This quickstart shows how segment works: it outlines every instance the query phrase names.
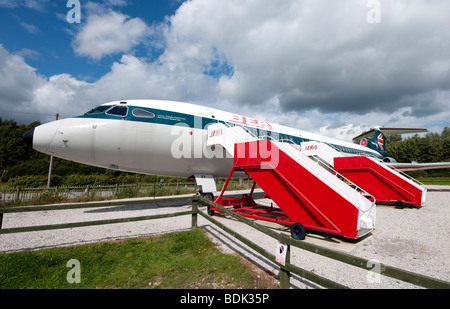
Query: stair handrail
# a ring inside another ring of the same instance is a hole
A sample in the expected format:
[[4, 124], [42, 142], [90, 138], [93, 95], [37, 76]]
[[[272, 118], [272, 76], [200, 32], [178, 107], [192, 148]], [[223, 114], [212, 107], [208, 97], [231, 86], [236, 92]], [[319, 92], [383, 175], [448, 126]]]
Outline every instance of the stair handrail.
[[405, 177], [408, 178], [413, 181], [420, 185], [425, 186], [423, 183], [411, 176], [407, 174], [401, 170], [390, 164], [379, 159], [373, 159], [377, 160], [382, 163], [386, 165], [390, 168], [391, 168]]
[[[305, 155], [301, 151], [301, 146], [297, 144], [290, 139], [286, 139], [284, 138], [280, 139], [276, 139], [271, 135], [268, 134], [257, 136], [249, 130], [239, 125], [248, 135], [258, 140], [262, 140], [267, 139], [276, 144], [279, 143], [286, 143], [290, 144], [296, 151], [295, 153], [291, 148], [285, 148], [293, 155], [289, 156], [294, 159], [299, 154]], [[361, 188], [351, 181], [344, 176], [333, 169], [333, 173], [330, 173], [341, 181], [345, 183], [352, 189], [358, 193], [362, 195], [363, 193], [366, 197], [369, 197], [374, 204], [376, 201], [375, 197]], [[318, 165], [321, 169], [326, 170], [312, 159], [307, 158], [316, 165], [307, 164], [310, 168], [319, 173], [323, 170], [317, 170]], [[228, 128], [236, 127], [236, 125], [231, 125], [227, 123], [223, 124]], [[346, 193], [346, 195], [356, 203], [359, 202], [350, 195]], [[238, 138], [240, 138], [243, 136], [239, 136], [233, 131], [233, 135]], [[339, 188], [334, 187], [338, 190]], [[300, 149], [297, 149], [298, 146]], [[234, 141], [237, 143], [238, 141]]]
[[[402, 171], [390, 164], [378, 158], [370, 156], [371, 157], [367, 157], [370, 158], [381, 163], [386, 165], [390, 168], [397, 172], [403, 176], [418, 184], [422, 186], [426, 186], [423, 183], [411, 176]], [[327, 145], [329, 146], [335, 150], [340, 153], [345, 157], [350, 157], [354, 156], [354, 154], [352, 154], [344, 152], [333, 145]], [[359, 152], [355, 155], [358, 155], [365, 156], [361, 154], [363, 153], [362, 152]]]
[[[333, 173], [329, 173], [341, 181], [345, 183], [352, 189], [361, 195], [364, 194], [370, 197], [371, 198], [373, 203], [377, 202], [376, 201], [375, 197], [358, 186], [341, 174], [334, 170], [333, 169]], [[311, 161], [306, 161], [309, 167], [315, 171], [321, 174], [322, 171], [326, 171], [326, 169], [322, 167], [316, 162], [297, 149], [296, 148], [292, 149], [290, 148], [286, 148], [286, 149], [291, 155], [291, 157], [295, 159], [297, 155], [303, 155], [309, 159]], [[356, 200], [350, 195], [345, 192], [344, 192], [349, 198], [356, 202], [359, 202]], [[319, 167], [321, 168], [321, 170], [316, 168]], [[294, 153], [294, 149], [297, 151], [295, 152]], [[283, 150], [285, 150], [284, 147]]]

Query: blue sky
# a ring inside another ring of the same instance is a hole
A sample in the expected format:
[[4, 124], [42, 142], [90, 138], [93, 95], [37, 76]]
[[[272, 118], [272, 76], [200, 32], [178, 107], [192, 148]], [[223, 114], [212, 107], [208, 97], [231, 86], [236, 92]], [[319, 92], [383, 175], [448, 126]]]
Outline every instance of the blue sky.
[[[120, 58], [120, 54], [114, 54], [96, 61], [90, 61], [83, 57], [77, 57], [71, 45], [73, 38], [72, 34], [78, 31], [86, 23], [88, 15], [87, 1], [80, 0], [81, 10], [81, 23], [68, 23], [66, 18], [68, 13], [73, 7], [67, 7], [67, 0], [58, 0], [56, 1], [36, 1], [34, 5], [25, 3], [28, 1], [14, 1], [16, 5], [10, 4], [7, 0], [2, 8], [0, 0], [0, 27], [6, 31], [0, 31], [0, 43], [11, 52], [24, 55], [29, 65], [39, 69], [39, 73], [48, 76], [64, 73], [69, 73], [77, 77], [88, 79], [97, 79], [108, 71], [112, 63]], [[172, 15], [181, 3], [174, 0], [135, 0], [127, 1], [127, 5], [116, 5], [108, 4], [108, 1], [91, 1], [95, 3], [102, 4], [106, 7], [119, 9], [123, 14], [144, 20], [150, 24], [162, 22], [166, 16]], [[136, 55], [148, 56], [148, 45], [145, 49], [141, 46], [140, 50], [136, 51]]]
[[63, 117], [78, 115], [101, 103], [125, 99], [161, 99], [191, 102], [346, 140], [374, 126], [407, 127], [424, 127], [439, 134], [445, 126], [450, 126], [450, 77], [450, 0], [314, 0], [114, 0], [80, 1], [81, 23], [69, 23], [66, 15], [72, 9], [67, 7], [68, 0], [0, 0], [0, 117], [14, 119], [20, 123], [28, 123], [35, 120], [46, 122], [53, 120], [57, 112]]

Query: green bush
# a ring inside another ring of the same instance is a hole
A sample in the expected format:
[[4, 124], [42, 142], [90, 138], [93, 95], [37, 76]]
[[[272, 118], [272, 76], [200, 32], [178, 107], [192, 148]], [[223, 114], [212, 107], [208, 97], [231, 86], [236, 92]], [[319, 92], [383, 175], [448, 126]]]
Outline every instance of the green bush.
[[120, 189], [117, 195], [117, 196], [119, 199], [126, 198], [130, 198], [137, 197], [139, 192], [139, 187], [135, 186], [130, 186], [132, 187], [125, 187]]

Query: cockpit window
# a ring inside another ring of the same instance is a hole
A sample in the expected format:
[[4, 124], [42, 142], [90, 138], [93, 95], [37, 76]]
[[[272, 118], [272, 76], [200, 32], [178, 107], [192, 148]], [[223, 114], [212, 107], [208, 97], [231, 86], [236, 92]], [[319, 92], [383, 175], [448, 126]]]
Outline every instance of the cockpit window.
[[92, 109], [86, 113], [85, 114], [85, 115], [92, 114], [100, 114], [102, 113], [111, 107], [110, 105], [108, 106], [109, 105], [104, 106], [106, 105], [102, 105]]
[[122, 116], [126, 116], [128, 111], [128, 107], [124, 106], [123, 106], [118, 105], [108, 110], [107, 114], [111, 115]]
[[144, 118], [154, 118], [155, 116], [155, 114], [151, 112], [138, 108], [135, 108], [132, 112], [132, 113], [135, 117]]

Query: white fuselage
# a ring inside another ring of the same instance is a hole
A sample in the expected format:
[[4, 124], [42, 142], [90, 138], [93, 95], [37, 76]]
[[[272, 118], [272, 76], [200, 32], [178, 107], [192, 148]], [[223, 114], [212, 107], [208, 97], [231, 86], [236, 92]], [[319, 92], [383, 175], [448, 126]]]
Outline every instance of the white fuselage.
[[130, 100], [105, 103], [101, 109], [81, 116], [51, 122], [35, 128], [32, 143], [34, 149], [47, 154], [69, 160], [94, 166], [137, 173], [181, 177], [190, 177], [196, 174], [212, 175], [214, 177], [227, 177], [233, 165], [233, 158], [223, 149], [206, 146], [208, 124], [220, 122], [230, 125], [239, 125], [258, 136], [270, 135], [272, 139], [281, 140], [288, 139], [298, 144], [304, 141], [317, 141], [325, 143], [346, 153], [377, 157], [381, 157], [378, 152], [359, 145], [333, 139], [276, 124], [263, 121], [197, 105], [170, 101], [146, 100]]

